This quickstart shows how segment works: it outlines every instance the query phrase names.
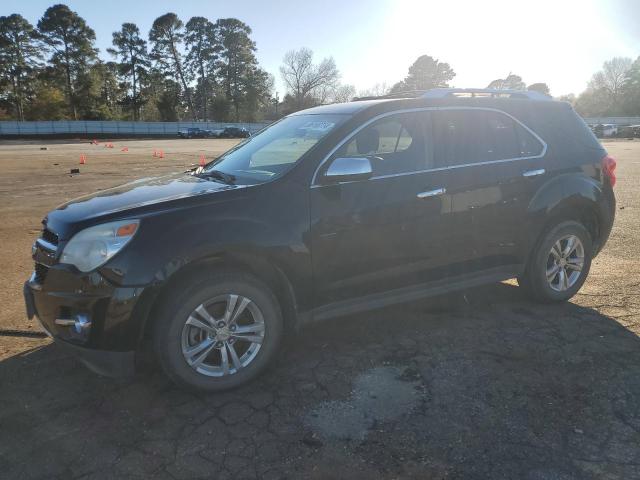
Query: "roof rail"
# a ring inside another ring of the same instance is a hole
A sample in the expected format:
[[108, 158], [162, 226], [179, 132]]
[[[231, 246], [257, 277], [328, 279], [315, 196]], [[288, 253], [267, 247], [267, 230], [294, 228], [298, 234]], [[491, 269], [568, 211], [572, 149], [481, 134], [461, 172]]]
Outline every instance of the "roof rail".
[[435, 88], [425, 91], [421, 96], [424, 98], [436, 99], [457, 96], [484, 97], [492, 97], [490, 98], [504, 97], [514, 99], [525, 99], [550, 101], [554, 99], [550, 96], [537, 91], [527, 90], [497, 89], [463, 88]]
[[359, 101], [379, 99], [390, 99], [413, 98], [417, 98], [422, 96], [430, 90], [409, 90], [405, 91], [376, 96], [370, 96], [354, 97], [351, 101]]

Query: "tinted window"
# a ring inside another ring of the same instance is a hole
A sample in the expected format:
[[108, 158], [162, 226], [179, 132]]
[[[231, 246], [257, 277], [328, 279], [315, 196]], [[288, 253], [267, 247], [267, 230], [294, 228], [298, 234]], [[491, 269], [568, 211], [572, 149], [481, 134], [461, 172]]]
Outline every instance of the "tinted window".
[[374, 175], [384, 175], [414, 171], [426, 168], [426, 160], [423, 123], [419, 115], [415, 113], [404, 113], [385, 117], [371, 124], [358, 133], [339, 150], [334, 156], [366, 156], [371, 159]]
[[436, 166], [448, 166], [481, 162], [489, 160], [492, 154], [492, 144], [487, 136], [486, 116], [484, 111], [460, 110], [433, 111], [432, 117], [434, 152]]
[[479, 110], [444, 110], [433, 112], [433, 136], [435, 161], [437, 166], [446, 166], [461, 165], [539, 155], [542, 151], [543, 146], [531, 133], [510, 117], [498, 112]]

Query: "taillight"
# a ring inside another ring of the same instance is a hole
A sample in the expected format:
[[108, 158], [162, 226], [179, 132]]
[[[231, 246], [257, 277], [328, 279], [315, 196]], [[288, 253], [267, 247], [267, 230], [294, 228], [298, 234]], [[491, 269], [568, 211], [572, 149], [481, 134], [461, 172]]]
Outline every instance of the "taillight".
[[602, 169], [604, 174], [609, 180], [611, 187], [615, 186], [616, 182], [616, 178], [615, 171], [617, 163], [615, 159], [607, 154], [602, 160]]

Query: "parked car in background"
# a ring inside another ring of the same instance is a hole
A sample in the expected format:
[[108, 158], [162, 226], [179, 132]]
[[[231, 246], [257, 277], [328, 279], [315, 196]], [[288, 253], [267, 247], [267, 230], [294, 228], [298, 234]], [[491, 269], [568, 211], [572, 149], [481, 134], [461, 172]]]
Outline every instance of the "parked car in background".
[[212, 136], [212, 131], [198, 128], [188, 128], [179, 131], [178, 134], [179, 137], [188, 139], [195, 138], [206, 138]]
[[[564, 302], [576, 294], [587, 278], [591, 262], [608, 240], [615, 216], [615, 163], [570, 105], [532, 91], [433, 89], [426, 92], [318, 107], [288, 115], [198, 170], [134, 182], [74, 200], [51, 211], [43, 221], [44, 230], [31, 249], [36, 268], [23, 288], [29, 318], [36, 316], [53, 338], [98, 372], [115, 375], [133, 372], [136, 354], [147, 339], [165, 373], [179, 385], [213, 392], [239, 386], [260, 374], [283, 347], [283, 334], [313, 322], [514, 278], [531, 298], [540, 302]], [[388, 315], [391, 324], [400, 313]]]
[[593, 132], [596, 136], [596, 137], [601, 138], [614, 137], [618, 135], [618, 126], [614, 124], [598, 124], [590, 127]]
[[249, 130], [243, 127], [226, 127], [217, 134], [217, 138], [247, 138], [251, 136]]

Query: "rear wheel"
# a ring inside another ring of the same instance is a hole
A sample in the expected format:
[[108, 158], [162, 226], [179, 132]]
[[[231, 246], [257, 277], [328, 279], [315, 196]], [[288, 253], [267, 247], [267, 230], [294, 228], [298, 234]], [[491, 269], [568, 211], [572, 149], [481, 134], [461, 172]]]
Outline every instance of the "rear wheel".
[[154, 344], [159, 363], [170, 378], [180, 385], [205, 391], [219, 391], [236, 387], [252, 379], [265, 369], [278, 349], [282, 335], [282, 318], [278, 304], [268, 287], [254, 277], [238, 273], [222, 273], [195, 279], [182, 290], [169, 299], [154, 330]]
[[519, 285], [524, 288], [531, 297], [538, 301], [547, 302], [555, 302], [566, 301], [575, 295], [582, 286], [588, 274], [592, 258], [592, 240], [589, 233], [583, 225], [574, 221], [565, 221], [549, 229], [535, 247], [530, 258], [524, 274], [518, 278]]

